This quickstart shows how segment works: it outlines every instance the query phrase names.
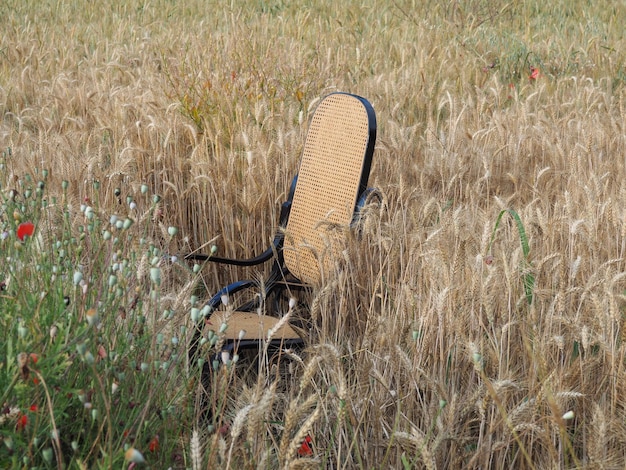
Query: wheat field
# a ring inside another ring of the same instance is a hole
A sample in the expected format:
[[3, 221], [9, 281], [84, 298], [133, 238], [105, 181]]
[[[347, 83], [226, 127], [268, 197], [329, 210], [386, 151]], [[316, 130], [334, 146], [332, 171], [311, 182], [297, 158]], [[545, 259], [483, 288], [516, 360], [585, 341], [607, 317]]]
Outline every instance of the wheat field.
[[[309, 118], [321, 96], [338, 90], [367, 97], [377, 112], [378, 134], [370, 181], [384, 196], [380, 206], [371, 207], [361, 240], [350, 236], [340, 274], [308, 298], [312, 326], [305, 351], [296, 353], [286, 373], [265, 362], [247, 376], [225, 367], [208, 398], [221, 410], [209, 426], [198, 417], [198, 371], [185, 363], [157, 390], [148, 386], [135, 401], [179, 405], [181, 412], [160, 425], [158, 449], [142, 424], [152, 407], [135, 420], [136, 441], [105, 421], [85, 451], [63, 451], [63, 439], [42, 424], [36, 442], [0, 417], [1, 460], [17, 465], [11, 446], [23, 439], [32, 466], [115, 467], [136, 448], [151, 468], [623, 468], [626, 464], [626, 76], [623, 2], [568, 0], [518, 2], [433, 0], [206, 1], [132, 0], [104, 2], [5, 0], [0, 6], [0, 146], [2, 157], [3, 228], [13, 223], [6, 207], [10, 191], [45, 170], [47, 194], [67, 204], [65, 230], [77, 235], [84, 216], [78, 206], [98, 200], [97, 212], [107, 221], [112, 213], [134, 213], [136, 236], [127, 248], [136, 282], [128, 287], [134, 293], [145, 287], [149, 263], [137, 241], [141, 233], [162, 251], [175, 255], [214, 247], [224, 256], [250, 257], [267, 247], [275, 232], [280, 207], [297, 168]], [[192, 293], [202, 302], [232, 279], [262, 279], [263, 268], [205, 267], [199, 272], [162, 266], [161, 301], [175, 314], [158, 318], [158, 333], [167, 337], [188, 327]], [[82, 267], [61, 282], [78, 284], [76, 272], [98, 274], [99, 269], [85, 251], [74, 258]], [[47, 416], [54, 432], [56, 397], [51, 388]], [[8, 370], [13, 348], [0, 346], [0, 364]], [[7, 380], [1, 407], [10, 409], [14, 390]], [[143, 194], [159, 194], [157, 211], [149, 212]], [[102, 322], [109, 322], [104, 290], [99, 294]], [[301, 443], [310, 435], [313, 451], [301, 452]], [[89, 306], [75, 299], [79, 319]], [[53, 222], [44, 240], [58, 238]], [[54, 454], [39, 453], [50, 439]], [[4, 272], [15, 255], [3, 254]]]

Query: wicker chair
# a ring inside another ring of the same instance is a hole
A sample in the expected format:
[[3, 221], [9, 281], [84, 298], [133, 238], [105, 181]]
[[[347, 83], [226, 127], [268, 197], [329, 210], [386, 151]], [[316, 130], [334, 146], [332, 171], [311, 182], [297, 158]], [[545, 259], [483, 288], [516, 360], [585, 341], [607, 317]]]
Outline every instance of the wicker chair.
[[[334, 93], [325, 97], [318, 105], [312, 117], [304, 147], [299, 172], [292, 182], [287, 201], [282, 204], [278, 231], [271, 246], [259, 256], [245, 260], [230, 259], [193, 253], [186, 258], [242, 266], [252, 266], [271, 261], [273, 265], [268, 278], [262, 283], [251, 280], [237, 281], [225, 287], [215, 294], [208, 303], [210, 315], [197, 323], [189, 354], [193, 362], [197, 359], [198, 349], [207, 326], [219, 335], [224, 350], [237, 350], [241, 348], [258, 347], [261, 342], [269, 342], [275, 348], [291, 347], [304, 342], [297, 328], [277, 316], [267, 313], [272, 311], [269, 300], [293, 291], [321, 285], [334, 268], [336, 255], [331, 239], [342, 232], [331, 228], [350, 226], [359, 216], [359, 210], [375, 192], [367, 187], [376, 136], [376, 120], [373, 108], [364, 98], [345, 93]], [[220, 309], [224, 298], [245, 289], [259, 289], [259, 285], [263, 286], [263, 292], [251, 301], [236, 308]]]

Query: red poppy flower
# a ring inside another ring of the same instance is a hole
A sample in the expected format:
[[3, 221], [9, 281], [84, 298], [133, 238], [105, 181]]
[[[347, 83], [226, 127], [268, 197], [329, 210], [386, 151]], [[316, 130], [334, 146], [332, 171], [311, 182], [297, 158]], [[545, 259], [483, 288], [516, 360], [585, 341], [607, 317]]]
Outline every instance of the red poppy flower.
[[157, 452], [159, 448], [159, 439], [158, 435], [155, 435], [152, 439], [149, 444], [149, 451], [155, 453], [153, 452]]
[[313, 454], [312, 443], [312, 439], [310, 435], [307, 435], [303, 441], [299, 449], [298, 450], [298, 455], [303, 457], [306, 456], [312, 456]]
[[530, 74], [529, 79], [534, 80], [536, 80], [539, 76], [539, 69], [531, 66], [530, 69]]
[[33, 233], [34, 233], [35, 227], [33, 223], [31, 222], [23, 222], [18, 226], [17, 231], [17, 237], [21, 240], [19, 241], [24, 241], [25, 237], [32, 237]]
[[24, 429], [27, 425], [28, 421], [28, 417], [24, 414], [21, 414], [18, 419], [16, 425], [16, 431], [20, 431]]

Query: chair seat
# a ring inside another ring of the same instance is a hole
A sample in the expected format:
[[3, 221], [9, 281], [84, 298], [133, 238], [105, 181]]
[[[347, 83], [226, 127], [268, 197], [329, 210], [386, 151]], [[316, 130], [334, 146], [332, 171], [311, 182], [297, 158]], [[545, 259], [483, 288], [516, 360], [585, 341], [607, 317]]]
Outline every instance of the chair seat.
[[[244, 312], [236, 311], [231, 314], [221, 311], [217, 311], [212, 314], [207, 323], [211, 329], [217, 332], [225, 322], [228, 326], [224, 333], [225, 340], [257, 340], [267, 338], [268, 331], [276, 326], [280, 319], [269, 315], [259, 315], [253, 312]], [[286, 321], [272, 336], [271, 340], [287, 340], [300, 339], [300, 337]], [[240, 339], [240, 331], [244, 331], [243, 335]]]

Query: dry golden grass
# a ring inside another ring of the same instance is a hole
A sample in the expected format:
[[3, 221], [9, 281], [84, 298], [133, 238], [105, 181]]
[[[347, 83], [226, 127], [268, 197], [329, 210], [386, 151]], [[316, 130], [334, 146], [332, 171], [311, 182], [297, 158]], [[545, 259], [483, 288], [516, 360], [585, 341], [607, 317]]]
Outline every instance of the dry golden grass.
[[[308, 353], [285, 389], [275, 390], [269, 368], [253, 386], [230, 376], [223, 392], [231, 430], [209, 436], [181, 428], [194, 469], [204, 465], [301, 468], [623, 468], [626, 461], [626, 393], [624, 304], [626, 288], [626, 70], [624, 64], [626, 10], [622, 3], [572, 1], [508, 3], [499, 1], [351, 2], [224, 2], [22, 2], [10, 0], [0, 7], [0, 147], [13, 149], [5, 170], [16, 177], [37, 167], [50, 169], [50, 189], [67, 180], [76, 203], [91, 195], [94, 179], [101, 182], [104, 209], [119, 210], [118, 197], [137, 196], [143, 183], [161, 196], [161, 227], [179, 226], [182, 237], [172, 250], [191, 251], [215, 237], [221, 254], [244, 257], [257, 253], [272, 239], [280, 203], [296, 170], [309, 115], [319, 97], [337, 89], [359, 94], [371, 100], [378, 116], [378, 138], [371, 180], [384, 194], [383, 207], [368, 220], [363, 242], [352, 241], [343, 274], [313, 296], [311, 315], [317, 321]], [[530, 258], [525, 261], [514, 221], [505, 217], [488, 252], [497, 214], [508, 207], [519, 213], [530, 243]], [[204, 281], [210, 294], [234, 277], [260, 273], [207, 268]], [[314, 456], [298, 458], [297, 449], [308, 432], [314, 437]], [[527, 303], [522, 280], [528, 269], [535, 279], [532, 304]], [[541, 69], [538, 79], [529, 79], [531, 65]]]

